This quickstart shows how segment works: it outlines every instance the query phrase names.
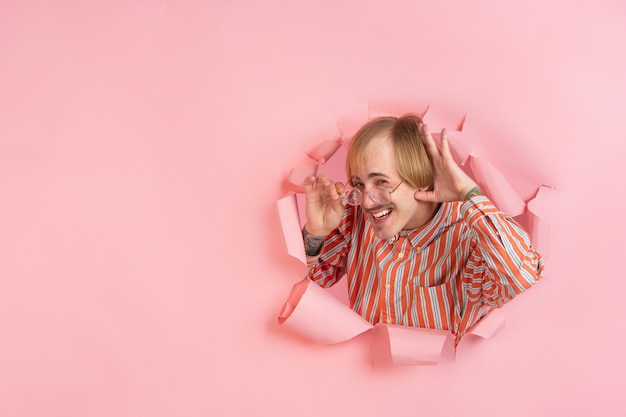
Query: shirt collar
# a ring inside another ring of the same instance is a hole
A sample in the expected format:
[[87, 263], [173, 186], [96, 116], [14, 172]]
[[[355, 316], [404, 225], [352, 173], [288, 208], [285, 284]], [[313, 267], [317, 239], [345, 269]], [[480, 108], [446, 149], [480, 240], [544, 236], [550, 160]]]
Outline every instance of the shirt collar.
[[399, 236], [405, 236], [409, 241], [411, 245], [415, 250], [419, 250], [430, 243], [436, 236], [440, 235], [442, 230], [458, 220], [454, 214], [455, 202], [446, 202], [441, 203], [433, 218], [426, 224], [419, 228], [406, 230], [402, 230], [399, 234]]

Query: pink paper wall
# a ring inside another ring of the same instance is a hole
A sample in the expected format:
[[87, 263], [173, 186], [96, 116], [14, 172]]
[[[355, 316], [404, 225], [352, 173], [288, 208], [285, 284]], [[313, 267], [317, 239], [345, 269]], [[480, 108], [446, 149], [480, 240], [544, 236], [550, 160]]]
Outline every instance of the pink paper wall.
[[[623, 416], [626, 411], [622, 382], [626, 372], [623, 303], [626, 288], [623, 261], [625, 181], [626, 6], [620, 1], [366, 1], [266, 2], [243, 1], [0, 1], [0, 416], [410, 416]], [[384, 373], [371, 371], [367, 336], [335, 346], [318, 346], [289, 333], [276, 324], [276, 316], [292, 285], [304, 275], [302, 264], [287, 255], [275, 207], [290, 169], [305, 159], [304, 152], [328, 137], [341, 113], [375, 100], [428, 102], [445, 123], [454, 124], [467, 113], [481, 150], [507, 176], [519, 178], [519, 192], [528, 198], [537, 182], [557, 187], [550, 260], [544, 281], [505, 308], [508, 326], [491, 341], [463, 340], [455, 361], [432, 367], [400, 367]]]

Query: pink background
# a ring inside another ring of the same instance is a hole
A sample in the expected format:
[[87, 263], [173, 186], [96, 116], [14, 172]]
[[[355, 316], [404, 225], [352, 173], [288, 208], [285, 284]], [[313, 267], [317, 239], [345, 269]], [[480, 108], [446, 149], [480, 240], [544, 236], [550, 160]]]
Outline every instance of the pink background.
[[[267, 1], [0, 1], [0, 416], [351, 416], [412, 415], [435, 416], [623, 416], [626, 411], [622, 380], [626, 372], [624, 327], [624, 162], [626, 130], [626, 7], [623, 1], [382, 1], [370, 0], [297, 2]], [[508, 325], [495, 339], [462, 341], [455, 363], [372, 372], [367, 336], [335, 346], [315, 345], [278, 327], [275, 318], [293, 283], [304, 275], [302, 264], [287, 255], [274, 203], [286, 192], [284, 181], [290, 169], [305, 160], [304, 152], [329, 136], [340, 113], [373, 100], [429, 102], [450, 125], [467, 113], [483, 151], [505, 175], [526, 178], [519, 191], [527, 197], [533, 184], [548, 183], [560, 191], [546, 280], [504, 308]]]

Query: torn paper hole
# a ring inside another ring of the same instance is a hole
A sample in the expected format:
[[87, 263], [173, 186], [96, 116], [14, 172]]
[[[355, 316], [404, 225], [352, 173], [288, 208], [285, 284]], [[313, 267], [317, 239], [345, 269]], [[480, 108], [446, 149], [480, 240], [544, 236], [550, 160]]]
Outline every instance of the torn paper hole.
[[[302, 336], [318, 343], [331, 344], [349, 340], [362, 333], [371, 331], [373, 335], [372, 353], [374, 362], [394, 364], [432, 365], [437, 363], [452, 338], [451, 333], [447, 331], [381, 324], [372, 325], [328, 292], [309, 280], [304, 280], [295, 285], [279, 316], [279, 323]], [[459, 123], [458, 130], [447, 131], [453, 159], [462, 166], [469, 160], [468, 172], [500, 210], [512, 217], [529, 212], [529, 235], [545, 259], [549, 248], [549, 227], [546, 218], [549, 207], [553, 204], [554, 190], [547, 186], [541, 186], [535, 198], [527, 204], [515, 190], [514, 186], [488, 161], [474, 154], [474, 142], [461, 131], [467, 122], [466, 116]], [[304, 198], [302, 185], [306, 177], [317, 174], [319, 165], [305, 165], [293, 169], [288, 180], [298, 188], [298, 194], [290, 194], [278, 201], [277, 206], [288, 253], [306, 264], [306, 259], [301, 234]], [[498, 309], [494, 309], [469, 330], [468, 334], [490, 339], [505, 326], [504, 314]], [[328, 168], [328, 160], [342, 148], [342, 140], [326, 140], [308, 155], [314, 160]], [[399, 115], [407, 112], [402, 104], [378, 103], [369, 104], [369, 116], [389, 114]], [[366, 121], [354, 116], [337, 123], [343, 140], [347, 141], [346, 132], [351, 132], [350, 136]], [[431, 120], [439, 120], [434, 113], [430, 113]], [[422, 112], [432, 111], [426, 105]], [[343, 152], [339, 152], [345, 160], [345, 146]]]

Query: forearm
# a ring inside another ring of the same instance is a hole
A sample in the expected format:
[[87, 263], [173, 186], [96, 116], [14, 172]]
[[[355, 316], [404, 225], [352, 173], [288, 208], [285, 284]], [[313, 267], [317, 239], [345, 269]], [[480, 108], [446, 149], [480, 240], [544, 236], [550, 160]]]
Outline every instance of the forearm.
[[482, 284], [485, 296], [492, 305], [499, 306], [510, 300], [511, 298], [529, 288], [540, 278], [543, 271], [543, 259], [531, 244], [529, 236], [518, 223], [507, 217], [494, 206], [486, 197], [472, 197], [463, 204], [462, 211], [469, 226], [475, 232], [482, 265], [484, 267]]
[[305, 224], [302, 230], [303, 239], [304, 243], [305, 251], [306, 255], [313, 257], [319, 255], [321, 251], [323, 245], [326, 238], [325, 236], [317, 236], [310, 233], [307, 229]]
[[308, 269], [307, 273], [307, 277], [315, 282], [320, 286], [327, 287], [331, 286], [339, 280], [345, 273], [345, 260], [348, 247], [346, 237], [339, 230], [335, 230], [328, 237], [317, 236], [310, 233], [305, 226], [302, 230]]

